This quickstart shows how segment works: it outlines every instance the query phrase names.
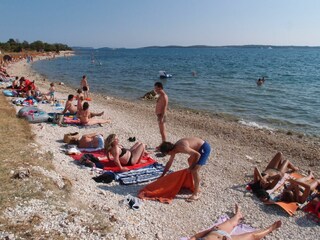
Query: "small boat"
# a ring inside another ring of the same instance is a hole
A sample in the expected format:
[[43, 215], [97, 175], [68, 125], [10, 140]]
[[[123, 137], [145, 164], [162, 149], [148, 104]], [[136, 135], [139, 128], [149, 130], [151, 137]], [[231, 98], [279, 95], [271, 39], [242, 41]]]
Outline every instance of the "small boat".
[[159, 76], [161, 79], [166, 78], [170, 78], [173, 76], [171, 74], [167, 74], [165, 71], [159, 71]]

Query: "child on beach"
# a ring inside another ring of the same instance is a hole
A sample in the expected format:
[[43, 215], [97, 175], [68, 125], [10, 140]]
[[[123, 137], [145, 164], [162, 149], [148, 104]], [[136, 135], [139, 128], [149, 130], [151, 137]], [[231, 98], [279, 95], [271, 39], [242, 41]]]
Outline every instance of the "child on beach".
[[54, 83], [50, 83], [50, 85], [49, 92], [45, 95], [45, 99], [49, 101], [54, 101], [55, 99], [55, 88]]
[[157, 100], [155, 111], [157, 118], [158, 123], [161, 136], [162, 140], [162, 142], [165, 142], [166, 140], [166, 131], [165, 127], [166, 117], [166, 113], [168, 105], [168, 97], [164, 90], [163, 89], [163, 85], [161, 82], [157, 82], [154, 84], [154, 88], [155, 92], [159, 95], [159, 98]]
[[81, 82], [81, 88], [83, 91], [84, 99], [88, 99], [89, 97], [88, 93], [89, 91], [89, 86], [88, 84], [86, 75], [83, 75]]
[[209, 144], [205, 141], [199, 138], [195, 137], [191, 137], [189, 138], [185, 138], [181, 139], [174, 144], [169, 142], [163, 142], [160, 146], [160, 151], [164, 154], [170, 155], [169, 160], [166, 165], [162, 175], [163, 177], [167, 173], [171, 166], [173, 162], [174, 158], [176, 154], [181, 153], [188, 154], [189, 156], [188, 160], [189, 168], [192, 174], [194, 180], [195, 190], [191, 197], [188, 198], [187, 201], [193, 201], [199, 199], [199, 194], [200, 190], [199, 188], [200, 184], [200, 180], [199, 171], [202, 166], [205, 165], [210, 154], [211, 148]]

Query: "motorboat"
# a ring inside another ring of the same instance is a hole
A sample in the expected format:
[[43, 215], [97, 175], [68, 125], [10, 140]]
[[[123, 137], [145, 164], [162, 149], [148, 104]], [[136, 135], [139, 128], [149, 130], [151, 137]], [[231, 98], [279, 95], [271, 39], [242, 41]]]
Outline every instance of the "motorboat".
[[173, 76], [171, 74], [167, 74], [166, 71], [159, 71], [159, 76], [161, 79], [166, 78], [170, 78]]

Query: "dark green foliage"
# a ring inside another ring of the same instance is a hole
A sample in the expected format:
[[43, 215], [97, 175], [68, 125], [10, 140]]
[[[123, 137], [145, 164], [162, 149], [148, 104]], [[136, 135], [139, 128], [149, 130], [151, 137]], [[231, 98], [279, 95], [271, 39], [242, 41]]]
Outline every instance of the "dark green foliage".
[[22, 52], [23, 50], [36, 51], [40, 52], [44, 51], [45, 52], [53, 51], [60, 52], [58, 51], [73, 50], [67, 45], [59, 43], [51, 44], [50, 44], [39, 40], [29, 44], [26, 40], [21, 43], [18, 39], [15, 40], [11, 38], [7, 42], [3, 43], [0, 42], [0, 50], [10, 52]]

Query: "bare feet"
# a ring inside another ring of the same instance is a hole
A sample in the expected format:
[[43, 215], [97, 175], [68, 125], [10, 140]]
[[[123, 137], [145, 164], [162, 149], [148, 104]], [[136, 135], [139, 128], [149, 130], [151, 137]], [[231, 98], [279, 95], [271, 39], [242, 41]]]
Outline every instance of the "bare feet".
[[278, 221], [275, 222], [269, 227], [271, 231], [273, 231], [281, 227], [282, 223], [279, 219]]
[[243, 219], [243, 216], [241, 211], [241, 207], [238, 206], [238, 204], [235, 204], [235, 216], [237, 219], [239, 221]]
[[102, 116], [104, 113], [104, 111], [98, 114], [96, 115], [98, 116]]
[[193, 194], [192, 196], [186, 199], [187, 202], [191, 202], [196, 201], [200, 198], [199, 194]]

